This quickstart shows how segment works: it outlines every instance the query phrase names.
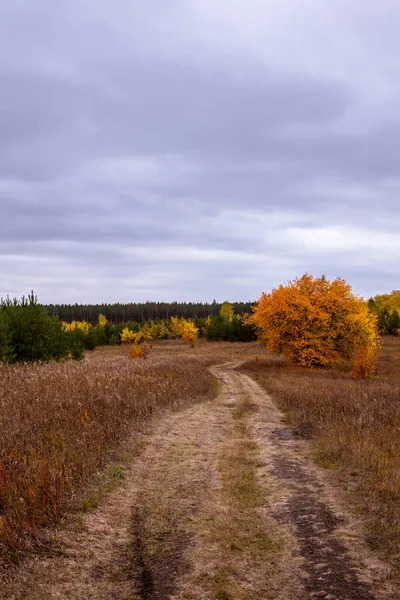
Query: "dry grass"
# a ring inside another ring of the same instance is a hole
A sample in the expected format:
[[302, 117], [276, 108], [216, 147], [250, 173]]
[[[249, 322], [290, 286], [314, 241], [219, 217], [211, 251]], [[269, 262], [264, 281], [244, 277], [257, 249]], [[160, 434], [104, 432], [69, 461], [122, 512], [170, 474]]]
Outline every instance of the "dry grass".
[[393, 566], [400, 571], [400, 339], [387, 339], [380, 350], [377, 378], [363, 381], [354, 380], [347, 371], [295, 368], [282, 358], [270, 357], [249, 361], [243, 366], [273, 397], [280, 409], [286, 412], [290, 421], [299, 427], [299, 432], [314, 438], [316, 454], [321, 464], [337, 471], [349, 493], [349, 498], [355, 509], [366, 517], [369, 543], [391, 559]]
[[19, 547], [32, 538], [39, 527], [55, 521], [63, 512], [73, 494], [87, 483], [93, 473], [103, 466], [110, 454], [131, 431], [154, 413], [164, 409], [174, 409], [194, 401], [198, 397], [210, 394], [214, 385], [212, 376], [201, 362], [185, 357], [163, 356], [155, 355], [145, 360], [129, 361], [127, 347], [114, 352], [96, 352], [80, 363], [72, 362], [9, 366], [0, 366], [0, 550], [9, 551], [10, 547]]

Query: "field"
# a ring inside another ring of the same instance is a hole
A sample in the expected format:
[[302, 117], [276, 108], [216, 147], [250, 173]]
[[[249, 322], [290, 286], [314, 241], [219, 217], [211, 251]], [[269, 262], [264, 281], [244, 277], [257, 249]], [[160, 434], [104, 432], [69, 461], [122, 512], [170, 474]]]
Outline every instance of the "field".
[[250, 600], [257, 597], [293, 600], [311, 596], [360, 599], [398, 598], [400, 514], [400, 340], [387, 337], [380, 351], [377, 377], [371, 380], [355, 381], [348, 370], [301, 369], [268, 354], [258, 344], [198, 342], [194, 349], [179, 341], [157, 342], [146, 359], [128, 360], [129, 347], [120, 346], [96, 349], [84, 361], [0, 367], [0, 452], [1, 598], [119, 598], [213, 598], [217, 600]]

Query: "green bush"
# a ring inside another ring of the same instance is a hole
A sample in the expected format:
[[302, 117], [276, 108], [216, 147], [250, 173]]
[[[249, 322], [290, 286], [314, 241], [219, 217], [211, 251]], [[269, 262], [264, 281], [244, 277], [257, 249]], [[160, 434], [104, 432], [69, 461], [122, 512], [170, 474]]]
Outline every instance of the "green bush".
[[5, 362], [20, 361], [57, 360], [67, 356], [69, 352], [69, 345], [67, 337], [58, 318], [49, 316], [45, 308], [38, 303], [36, 298], [32, 295], [19, 301], [15, 300], [3, 302], [0, 307], [0, 361]]

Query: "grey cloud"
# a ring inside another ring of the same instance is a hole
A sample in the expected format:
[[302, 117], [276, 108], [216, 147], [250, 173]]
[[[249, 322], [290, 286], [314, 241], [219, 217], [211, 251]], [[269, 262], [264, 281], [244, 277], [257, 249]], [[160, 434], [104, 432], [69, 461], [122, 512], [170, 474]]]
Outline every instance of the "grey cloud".
[[[0, 293], [20, 294], [34, 286], [43, 300], [168, 299], [248, 298], [303, 271], [348, 276], [362, 293], [369, 294], [394, 287], [398, 269], [392, 257], [398, 250], [394, 235], [398, 225], [398, 187], [399, 122], [396, 107], [400, 94], [388, 45], [374, 27], [375, 11], [371, 2], [352, 8], [341, 37], [332, 38], [332, 32], [346, 5], [329, 0], [315, 12], [306, 1], [292, 45], [288, 44], [287, 15], [300, 10], [294, 0], [277, 4], [251, 0], [254, 15], [237, 2], [244, 23], [228, 10], [225, 0], [211, 3], [175, 0], [167, 5], [156, 0], [147, 2], [76, 0], [39, 0], [29, 5], [22, 0], [5, 0], [0, 7]], [[400, 17], [400, 8], [390, 4], [391, 18], [383, 22], [396, 22]], [[315, 40], [315, 30], [329, 41], [326, 51]], [[387, 76], [379, 67], [378, 53], [387, 64]], [[393, 253], [385, 239], [393, 240]], [[59, 289], [61, 278], [69, 284]]]

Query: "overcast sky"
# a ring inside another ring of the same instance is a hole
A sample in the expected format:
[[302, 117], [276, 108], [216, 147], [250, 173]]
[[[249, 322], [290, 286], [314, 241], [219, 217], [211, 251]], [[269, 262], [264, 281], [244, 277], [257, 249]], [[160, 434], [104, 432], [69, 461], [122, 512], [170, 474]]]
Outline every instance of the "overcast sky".
[[0, 296], [24, 294], [33, 288], [43, 303], [163, 300], [247, 300], [305, 272], [348, 279], [356, 292], [366, 296], [399, 288], [400, 226], [400, 2], [392, 0], [231, 0], [0, 0]]

